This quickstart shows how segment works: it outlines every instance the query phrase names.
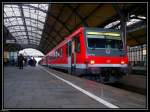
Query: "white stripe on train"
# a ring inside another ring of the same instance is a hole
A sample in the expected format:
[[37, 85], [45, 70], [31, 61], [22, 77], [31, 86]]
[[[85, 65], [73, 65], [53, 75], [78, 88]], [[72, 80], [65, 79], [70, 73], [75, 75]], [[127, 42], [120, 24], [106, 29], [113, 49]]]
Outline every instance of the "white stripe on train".
[[[127, 64], [87, 64], [89, 65], [83, 64], [76, 64], [76, 68], [86, 69], [84, 68], [89, 67], [127, 67]], [[71, 67], [67, 64], [48, 64], [49, 66], [56, 67], [66, 67], [64, 68], [69, 67]], [[74, 65], [74, 64], [73, 63], [73, 65]]]

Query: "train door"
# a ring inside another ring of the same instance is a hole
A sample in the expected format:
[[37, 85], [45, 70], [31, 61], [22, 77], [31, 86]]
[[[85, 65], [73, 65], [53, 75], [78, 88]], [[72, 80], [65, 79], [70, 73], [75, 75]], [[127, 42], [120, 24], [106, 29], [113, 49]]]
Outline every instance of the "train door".
[[48, 56], [46, 56], [46, 65], [48, 68]]
[[68, 73], [71, 74], [72, 66], [71, 56], [72, 52], [72, 41], [69, 41], [67, 44], [67, 50], [68, 62]]
[[68, 46], [67, 49], [68, 54], [67, 52], [68, 58], [68, 73], [71, 74], [75, 74], [76, 70], [76, 66], [77, 62], [76, 57], [76, 53], [78, 53], [80, 48], [79, 43], [79, 38], [80, 37], [76, 36], [71, 40], [73, 41], [69, 41], [67, 45]]
[[71, 61], [71, 69], [73, 75], [75, 73], [76, 65], [76, 50], [75, 52], [76, 44], [76, 37], [74, 37], [72, 41], [72, 48]]

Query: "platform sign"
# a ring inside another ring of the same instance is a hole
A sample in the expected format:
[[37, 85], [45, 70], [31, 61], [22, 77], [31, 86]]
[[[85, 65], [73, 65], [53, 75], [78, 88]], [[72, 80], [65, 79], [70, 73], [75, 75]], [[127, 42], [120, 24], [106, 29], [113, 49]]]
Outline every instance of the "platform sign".
[[6, 43], [16, 43], [15, 40], [6, 40]]

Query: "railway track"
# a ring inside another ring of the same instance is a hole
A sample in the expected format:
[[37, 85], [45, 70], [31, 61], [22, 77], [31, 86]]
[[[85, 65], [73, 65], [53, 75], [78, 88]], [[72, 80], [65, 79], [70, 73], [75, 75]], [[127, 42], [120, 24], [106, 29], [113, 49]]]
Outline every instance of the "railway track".
[[[124, 84], [120, 82], [115, 83], [107, 82], [105, 83], [103, 83], [103, 84], [118, 88], [133, 92], [138, 93], [144, 95], [146, 95], [146, 89], [142, 88], [138, 88], [133, 86]], [[83, 78], [94, 81], [101, 83], [102, 83], [100, 78], [98, 76], [92, 77], [89, 75], [88, 76], [84, 76], [80, 77]]]
[[[133, 92], [144, 95], [146, 95], [146, 90], [142, 88], [138, 88], [133, 86], [124, 84], [120, 82], [116, 83], [106, 82], [108, 83], [103, 83], [103, 84], [107, 85], [121, 89], [122, 89]], [[100, 83], [102, 83], [101, 80], [99, 76], [100, 75], [96, 75], [94, 76], [90, 74], [86, 75], [83, 75], [78, 77], [83, 78], [90, 80]], [[67, 73], [67, 71], [60, 69], [54, 69], [65, 73]], [[74, 76], [76, 76], [75, 74]]]

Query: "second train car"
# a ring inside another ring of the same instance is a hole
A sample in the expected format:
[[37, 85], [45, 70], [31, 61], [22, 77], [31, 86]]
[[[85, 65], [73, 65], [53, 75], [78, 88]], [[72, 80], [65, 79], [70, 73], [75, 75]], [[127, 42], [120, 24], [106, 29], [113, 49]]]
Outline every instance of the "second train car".
[[65, 38], [65, 40], [60, 43], [54, 48], [44, 57], [42, 59], [40, 62], [41, 65], [46, 65], [53, 68], [60, 68], [68, 71], [68, 73], [73, 74], [79, 75], [79, 76], [84, 74], [98, 75], [104, 83], [105, 82], [115, 82], [119, 80], [122, 76], [127, 74], [128, 68], [128, 58], [126, 50], [126, 46], [124, 46], [120, 31], [112, 29], [91, 28], [85, 27], [80, 27], [80, 28], [73, 32], [72, 34]]

